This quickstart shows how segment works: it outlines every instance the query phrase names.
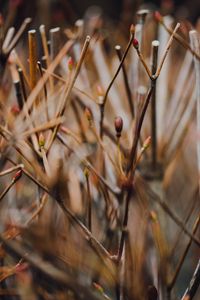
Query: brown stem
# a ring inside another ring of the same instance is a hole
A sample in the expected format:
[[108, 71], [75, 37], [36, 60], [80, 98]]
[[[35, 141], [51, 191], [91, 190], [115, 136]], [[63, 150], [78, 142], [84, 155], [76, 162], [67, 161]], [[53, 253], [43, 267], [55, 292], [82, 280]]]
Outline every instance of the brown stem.
[[104, 113], [105, 107], [107, 100], [108, 95], [111, 88], [121, 69], [123, 65], [125, 59], [132, 44], [134, 38], [134, 34], [131, 33], [131, 36], [128, 43], [125, 51], [118, 67], [108, 87], [105, 93], [104, 97], [102, 101], [102, 108], [103, 112], [101, 114], [101, 119], [100, 121], [101, 127], [102, 133], [101, 131], [100, 137], [103, 138], [103, 129]]
[[192, 300], [195, 295], [200, 284], [200, 260], [199, 260], [196, 267], [195, 271], [191, 279], [190, 283], [183, 296], [181, 299], [182, 300]]
[[[124, 63], [123, 62], [122, 68], [124, 83], [126, 92], [129, 105], [129, 106], [131, 113], [133, 119], [134, 117], [134, 106], [133, 104], [131, 91], [128, 80], [128, 78], [126, 70]], [[121, 47], [120, 45], [116, 45], [115, 48], [119, 61], [123, 60], [122, 59], [122, 54]]]
[[[189, 250], [192, 243], [192, 240], [191, 237], [181, 257], [180, 258], [174, 273], [172, 277], [171, 281], [168, 286], [168, 289], [171, 291], [175, 284], [178, 276], [180, 272], [182, 266], [185, 260], [187, 254]], [[193, 227], [192, 233], [195, 234], [197, 231], [198, 227], [200, 223], [200, 215], [199, 215], [196, 220]]]
[[[157, 126], [156, 119], [156, 80], [151, 80], [151, 85], [153, 89], [151, 104], [151, 129], [152, 147], [152, 168], [155, 170], [157, 162], [157, 137], [156, 130]], [[152, 75], [155, 75], [157, 68], [158, 52], [159, 42], [157, 41], [153, 41], [152, 44], [152, 71], [151, 69]]]

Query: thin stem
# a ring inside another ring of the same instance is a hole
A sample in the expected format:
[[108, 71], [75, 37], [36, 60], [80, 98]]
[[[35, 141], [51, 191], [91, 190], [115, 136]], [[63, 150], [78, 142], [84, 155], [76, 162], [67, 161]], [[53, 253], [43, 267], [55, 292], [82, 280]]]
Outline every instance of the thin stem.
[[[183, 230], [180, 230], [177, 235], [175, 239], [175, 241], [170, 251], [170, 255], [168, 256], [172, 257], [173, 256], [181, 237], [182, 231]], [[190, 203], [190, 207], [191, 206], [187, 215], [185, 219], [184, 218], [184, 222], [185, 226], [188, 222], [193, 212], [196, 205], [196, 198], [194, 202], [193, 200], [192, 206]]]
[[164, 52], [163, 57], [162, 57], [157, 69], [156, 73], [153, 77], [153, 78], [157, 78], [159, 76], [162, 69], [163, 65], [168, 53], [173, 41], [175, 35], [180, 26], [180, 23], [177, 23], [177, 24], [171, 35], [169, 40], [166, 46], [166, 48]]
[[139, 48], [140, 47], [135, 47], [136, 50], [139, 58], [143, 66], [146, 71], [146, 72], [150, 79], [151, 77], [151, 72], [142, 54]]
[[[176, 33], [175, 32], [174, 39], [177, 41], [187, 50], [188, 50], [199, 60], [200, 60], [200, 56], [199, 53], [198, 53], [193, 49], [192, 48], [188, 42], [178, 34]], [[173, 33], [173, 30], [166, 25], [163, 20], [160, 20], [160, 23], [170, 35], [171, 34]]]
[[8, 48], [4, 51], [5, 52], [3, 53], [8, 55], [11, 51], [16, 45], [22, 35], [30, 23], [31, 23], [32, 19], [30, 18], [26, 18], [22, 24], [20, 28], [14, 37]]
[[[175, 284], [178, 276], [180, 272], [182, 266], [184, 262], [188, 252], [192, 243], [192, 240], [191, 237], [181, 257], [180, 258], [174, 273], [172, 277], [171, 281], [168, 286], [168, 289], [171, 291]], [[195, 234], [197, 231], [198, 227], [200, 223], [200, 214], [197, 218], [193, 227], [192, 233]]]
[[199, 260], [196, 267], [195, 271], [191, 279], [190, 283], [183, 296], [181, 299], [182, 300], [192, 300], [195, 295], [200, 284], [200, 260]]
[[[90, 42], [90, 38], [91, 37], [87, 36], [82, 50], [80, 58], [78, 62], [75, 70], [74, 75], [68, 86], [66, 86], [64, 93], [63, 100], [60, 111], [58, 114], [58, 116], [62, 116], [64, 113], [66, 108], [69, 104], [71, 92], [78, 76], [82, 65], [84, 61]], [[47, 141], [45, 146], [48, 152], [56, 136], [59, 126], [56, 126], [53, 131], [53, 132]]]
[[[112, 186], [110, 183], [108, 183], [106, 179], [102, 177], [89, 161], [86, 159], [85, 158], [82, 162], [84, 165], [86, 167], [96, 175], [97, 177], [105, 186], [113, 195], [118, 196], [120, 193], [120, 189], [117, 187]], [[74, 151], [66, 142], [62, 136], [58, 132], [57, 137], [63, 145], [67, 147], [70, 151], [74, 152]]]
[[134, 163], [137, 158], [137, 147], [140, 136], [140, 134], [144, 118], [149, 103], [154, 89], [155, 88], [151, 86], [147, 94], [142, 110], [141, 115], [140, 115], [136, 124], [135, 129], [134, 137], [131, 149], [129, 164], [128, 168], [127, 169], [127, 174], [132, 170], [135, 164]]
[[89, 174], [86, 175], [87, 191], [88, 197], [88, 201], [87, 218], [88, 228], [90, 231], [91, 233], [92, 231], [92, 201], [90, 188], [89, 175]]
[[[40, 28], [39, 27], [42, 43], [43, 49], [45, 57], [47, 68], [49, 68], [50, 64], [50, 59], [48, 47], [47, 43], [47, 39], [45, 29], [45, 25], [41, 25]], [[51, 76], [49, 77], [50, 89], [52, 93], [54, 87], [53, 84], [53, 80]]]
[[140, 178], [138, 173], [137, 178], [141, 181], [142, 181], [144, 188], [149, 196], [157, 203], [161, 206], [161, 207], [171, 218], [176, 224], [177, 226], [181, 228], [186, 235], [192, 239], [195, 244], [199, 247], [200, 247], [200, 243], [199, 239], [194, 236], [186, 227], [185, 225], [174, 212], [170, 208], [167, 204], [167, 203], [160, 199], [160, 198], [150, 187], [148, 183], [144, 181], [141, 177]]
[[[122, 69], [122, 70], [124, 82], [126, 92], [129, 105], [130, 110], [132, 117], [133, 119], [134, 117], [134, 106], [133, 104], [131, 91], [128, 80], [127, 72], [126, 71], [125, 65], [123, 62]], [[115, 48], [119, 61], [123, 60], [122, 59], [122, 54], [121, 47], [120, 45], [116, 45]]]
[[30, 82], [30, 86], [31, 90], [34, 88], [37, 82], [37, 60], [36, 43], [36, 30], [30, 30], [28, 33], [29, 51], [29, 64]]
[[16, 96], [19, 108], [20, 108], [20, 111], [23, 107], [24, 102], [23, 100], [23, 96], [21, 90], [21, 86], [20, 81], [15, 81], [14, 84]]
[[[156, 80], [151, 80], [151, 85], [153, 88], [153, 90], [151, 102], [151, 128], [152, 148], [152, 168], [155, 170], [157, 162], [157, 134], [156, 130], [157, 126], [156, 117]], [[151, 68], [152, 75], [155, 75], [157, 68], [158, 52], [159, 42], [155, 40], [155, 41], [152, 42], [152, 70]]]
[[15, 175], [12, 179], [10, 183], [0, 195], [0, 203], [4, 197], [15, 183], [19, 180], [22, 174], [22, 169], [20, 169]]
[[125, 242], [127, 232], [128, 218], [129, 210], [130, 198], [131, 200], [133, 190], [130, 188], [127, 194], [125, 201], [125, 209], [123, 221], [122, 225], [122, 229], [121, 238], [120, 240], [118, 253], [117, 258], [118, 264], [121, 260], [122, 256]]
[[18, 164], [20, 165], [17, 165], [8, 169], [4, 171], [0, 172], [0, 177], [3, 176], [4, 176], [11, 173], [16, 170], [24, 168], [24, 165], [22, 164]]
[[107, 100], [108, 95], [111, 88], [121, 69], [123, 65], [125, 59], [132, 44], [134, 38], [134, 34], [132, 32], [128, 43], [122, 58], [118, 67], [108, 87], [102, 100], [102, 108], [100, 124], [101, 128], [100, 134], [101, 140], [103, 137], [103, 129], [104, 113], [105, 107]]
[[[24, 168], [22, 172], [38, 186], [42, 188], [45, 192], [55, 199], [58, 204], [61, 208], [62, 210], [67, 216], [72, 223], [72, 224], [76, 224], [81, 230], [90, 246], [91, 246], [100, 257], [106, 265], [110, 262], [111, 262], [113, 267], [114, 267], [111, 255], [109, 253], [103, 246], [92, 234], [84, 225], [80, 220], [76, 218], [76, 217], [64, 204], [60, 199], [55, 198], [55, 196], [52, 191], [51, 191], [44, 185], [39, 181]], [[13, 160], [9, 158], [9, 161], [16, 165], [16, 164]], [[112, 273], [113, 277], [115, 277], [114, 270], [110, 271]], [[102, 255], [108, 259], [103, 259]]]
[[20, 80], [22, 91], [23, 96], [23, 100], [26, 101], [27, 98], [25, 85], [23, 72], [21, 68], [18, 68], [18, 72]]

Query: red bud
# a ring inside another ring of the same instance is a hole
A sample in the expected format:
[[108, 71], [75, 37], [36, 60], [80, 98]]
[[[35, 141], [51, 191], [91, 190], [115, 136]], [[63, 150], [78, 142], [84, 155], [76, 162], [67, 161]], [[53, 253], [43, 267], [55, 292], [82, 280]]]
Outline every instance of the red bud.
[[154, 17], [157, 22], [161, 22], [163, 19], [163, 18], [159, 11], [155, 11], [154, 13]]
[[20, 113], [20, 109], [19, 109], [18, 105], [13, 105], [11, 108], [11, 112], [15, 115], [19, 114]]
[[14, 183], [15, 182], [21, 178], [22, 174], [22, 169], [20, 169], [20, 170], [16, 172], [15, 176], [13, 178]]
[[114, 121], [115, 129], [116, 131], [118, 136], [122, 135], [121, 134], [121, 132], [123, 128], [123, 119], [119, 116], [115, 118], [115, 123]]
[[69, 71], [72, 71], [74, 66], [74, 62], [72, 58], [73, 57], [69, 57], [68, 62], [68, 67]]
[[133, 45], [137, 50], [139, 48], [139, 44], [138, 40], [134, 38], [133, 41]]

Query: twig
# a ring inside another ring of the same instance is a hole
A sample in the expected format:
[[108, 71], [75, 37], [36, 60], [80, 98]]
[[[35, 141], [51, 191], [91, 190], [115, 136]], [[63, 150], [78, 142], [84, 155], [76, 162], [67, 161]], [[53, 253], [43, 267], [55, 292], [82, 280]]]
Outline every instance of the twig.
[[50, 57], [52, 61], [53, 61], [53, 60], [57, 54], [59, 50], [60, 46], [60, 27], [55, 27], [57, 28], [50, 29], [49, 33], [50, 37]]
[[22, 173], [22, 169], [20, 169], [15, 175], [12, 179], [11, 182], [0, 195], [0, 203], [4, 197], [11, 188], [21, 177]]
[[152, 190], [147, 182], [145, 182], [137, 173], [137, 180], [138, 178], [142, 182], [147, 193], [155, 202], [159, 204], [163, 210], [167, 213], [176, 224], [177, 226], [181, 228], [186, 235], [192, 239], [195, 244], [199, 247], [200, 247], [200, 243], [199, 239], [194, 236], [185, 226], [185, 225], [179, 218], [170, 208], [167, 204], [167, 203], [160, 199], [160, 197]]
[[[63, 100], [61, 104], [61, 108], [60, 111], [57, 116], [61, 116], [63, 115], [68, 104], [69, 104], [71, 92], [75, 83], [86, 55], [90, 42], [90, 38], [91, 37], [87, 36], [82, 50], [81, 55], [74, 72], [74, 75], [68, 86], [67, 85], [64, 91], [64, 93]], [[49, 138], [46, 142], [45, 149], [46, 147], [47, 151], [49, 150], [53, 142], [59, 127], [57, 126], [56, 126], [53, 131]]]
[[129, 163], [127, 170], [127, 174], [129, 173], [134, 166], [134, 163], [136, 159], [137, 155], [137, 147], [140, 135], [140, 133], [142, 126], [145, 114], [149, 103], [154, 89], [154, 87], [150, 87], [149, 91], [148, 92], [143, 106], [142, 111], [140, 115], [136, 124], [135, 129], [134, 137], [131, 149]]
[[37, 60], [36, 43], [36, 30], [31, 30], [28, 32], [29, 50], [29, 66], [30, 80], [30, 84], [31, 90], [34, 88], [37, 82]]
[[[180, 43], [184, 48], [188, 50], [199, 60], [200, 60], [200, 56], [199, 53], [198, 53], [193, 49], [192, 48], [188, 42], [178, 34], [177, 33], [174, 35], [174, 39]], [[161, 13], [156, 12], [158, 16], [157, 18], [156, 16], [157, 21], [162, 25], [169, 34], [172, 34], [173, 32], [174, 31], [170, 28], [164, 23], [163, 18], [160, 14]]]
[[24, 101], [23, 100], [23, 96], [21, 90], [21, 86], [20, 81], [15, 81], [14, 83], [16, 96], [17, 100], [20, 110], [23, 108]]
[[3, 176], [4, 176], [11, 173], [16, 170], [21, 169], [25, 168], [24, 167], [24, 165], [22, 164], [18, 164], [20, 165], [17, 165], [8, 169], [4, 171], [0, 172], [0, 177]]
[[68, 289], [72, 290], [78, 298], [81, 293], [84, 300], [88, 299], [95, 300], [102, 300], [102, 297], [93, 292], [91, 288], [89, 288], [78, 281], [74, 284], [74, 279], [65, 272], [57, 268], [52, 264], [50, 262], [46, 261], [34, 252], [30, 252], [25, 248], [19, 244], [19, 242], [7, 240], [0, 233], [0, 239], [7, 251], [9, 251], [13, 255], [22, 258], [30, 264], [34, 269], [38, 271], [42, 274], [47, 278], [49, 282], [56, 283], [61, 286]]
[[9, 45], [13, 37], [15, 32], [15, 28], [13, 27], [11, 27], [9, 28], [3, 43], [2, 48], [2, 52], [6, 53], [5, 52]]
[[88, 210], [87, 208], [87, 218], [88, 228], [92, 233], [92, 201], [90, 187], [89, 177], [89, 173], [87, 169], [85, 171], [86, 182], [87, 184], [87, 193], [88, 197], [87, 206]]
[[137, 52], [137, 54], [143, 66], [146, 71], [146, 72], [150, 79], [151, 77], [151, 72], [141, 52], [139, 48], [139, 43], [136, 38], [135, 40], [134, 38], [133, 43], [133, 45]]
[[183, 296], [181, 299], [182, 300], [192, 300], [195, 295], [198, 288], [200, 284], [200, 259], [197, 264], [197, 266], [190, 282], [190, 283]]
[[109, 85], [106, 90], [105, 94], [102, 100], [102, 110], [100, 124], [101, 124], [100, 131], [100, 137], [102, 140], [103, 136], [103, 127], [104, 113], [105, 107], [107, 100], [108, 95], [111, 88], [121, 69], [123, 65], [125, 59], [132, 44], [134, 37], [134, 27], [132, 24], [130, 31], [131, 36], [130, 37], [129, 41], [126, 48], [119, 65]]
[[[192, 243], [192, 240], [191, 237], [183, 253], [180, 258], [174, 273], [170, 282], [168, 286], [168, 290], [171, 291], [175, 284], [178, 276], [180, 272], [182, 266], [185, 260], [187, 254], [189, 250]], [[193, 227], [192, 234], [195, 234], [197, 231], [198, 227], [200, 223], [200, 215], [198, 215], [198, 216]]]
[[23, 72], [21, 68], [18, 68], [18, 72], [20, 80], [22, 91], [23, 95], [23, 99], [25, 102], [27, 98], [25, 85]]
[[[123, 62], [122, 68], [124, 83], [126, 92], [129, 105], [130, 111], [133, 118], [134, 116], [134, 107], [133, 103], [132, 98], [131, 90], [129, 85], [128, 78], [126, 70], [124, 63]], [[121, 47], [120, 45], [116, 45], [115, 48], [117, 55], [119, 59], [120, 62], [122, 60], [122, 56]]]
[[20, 28], [16, 34], [8, 47], [4, 52], [4, 54], [8, 55], [11, 51], [16, 45], [22, 35], [30, 23], [31, 23], [32, 19], [30, 18], [26, 18], [22, 24]]
[[163, 65], [168, 53], [173, 41], [175, 33], [176, 33], [180, 26], [180, 23], [177, 23], [177, 24], [171, 35], [169, 40], [166, 46], [166, 48], [164, 52], [163, 57], [162, 57], [157, 69], [156, 74], [152, 77], [155, 79], [159, 76]]
[[[101, 176], [98, 172], [87, 159], [83, 159], [85, 160], [81, 162], [86, 166], [84, 167], [86, 167], [94, 173], [97, 177], [105, 186], [112, 194], [116, 196], [120, 195], [121, 190], [117, 187], [112, 186], [110, 183], [108, 183], [106, 179]], [[66, 142], [62, 136], [58, 133], [57, 132], [57, 137], [61, 142], [64, 145], [71, 151], [74, 152], [74, 151]]]
[[[151, 129], [152, 147], [152, 166], [154, 170], [155, 170], [157, 162], [157, 134], [156, 130], [157, 126], [156, 117], [156, 80], [151, 80], [151, 85], [154, 89], [153, 90], [151, 102]], [[155, 40], [152, 43], [152, 68], [151, 73], [152, 71], [152, 76], [155, 75], [155, 74], [157, 70], [157, 66], [158, 52], [159, 42]]]

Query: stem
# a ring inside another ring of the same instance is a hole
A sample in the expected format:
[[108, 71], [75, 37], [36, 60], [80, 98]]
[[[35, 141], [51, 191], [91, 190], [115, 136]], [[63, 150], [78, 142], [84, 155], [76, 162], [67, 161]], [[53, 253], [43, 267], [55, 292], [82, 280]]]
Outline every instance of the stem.
[[[132, 117], [133, 119], [134, 117], [134, 106], [132, 101], [132, 97], [131, 90], [129, 85], [128, 78], [126, 70], [124, 63], [123, 62], [122, 69], [122, 70], [124, 82], [126, 92], [129, 105], [130, 110]], [[122, 59], [122, 54], [121, 47], [120, 45], [116, 45], [115, 48], [119, 61], [123, 60]]]
[[[151, 80], [151, 86], [153, 89], [151, 104], [151, 129], [152, 147], [152, 167], [155, 171], [156, 168], [157, 160], [157, 135], [156, 130], [157, 126], [156, 117], [156, 80]], [[155, 41], [152, 42], [152, 75], [155, 75], [157, 68], [158, 52], [159, 42], [155, 40]]]
[[[182, 266], [185, 260], [187, 254], [189, 250], [192, 243], [192, 240], [191, 237], [181, 257], [180, 258], [176, 268], [174, 274], [170, 283], [169, 284], [168, 289], [171, 291], [175, 284], [178, 276], [180, 272]], [[193, 227], [192, 233], [195, 234], [197, 231], [198, 227], [200, 223], [200, 214], [197, 218]]]
[[[82, 50], [80, 58], [78, 62], [75, 70], [74, 75], [68, 86], [66, 86], [64, 93], [63, 101], [62, 103], [60, 113], [59, 111], [58, 116], [62, 116], [64, 113], [67, 106], [68, 104], [69, 106], [71, 92], [78, 76], [82, 65], [84, 61], [86, 55], [90, 42], [90, 38], [91, 37], [87, 36]], [[50, 137], [47, 141], [45, 146], [48, 152], [56, 136], [59, 126], [56, 126], [53, 131], [53, 132]]]
[[[198, 53], [193, 49], [192, 48], [188, 42], [178, 34], [176, 33], [175, 32], [174, 39], [177, 41], [186, 49], [190, 51], [198, 60], [200, 60], [200, 56], [199, 53]], [[160, 21], [160, 23], [170, 35], [171, 34], [173, 33], [173, 30], [166, 25], [163, 21]]]
[[125, 59], [132, 44], [134, 38], [134, 34], [131, 33], [131, 36], [128, 43], [125, 51], [118, 67], [108, 87], [105, 93], [104, 97], [102, 101], [102, 106], [103, 112], [101, 114], [101, 118], [100, 122], [102, 130], [100, 137], [103, 138], [103, 127], [104, 115], [104, 111], [107, 100], [108, 95], [111, 88], [121, 69], [123, 65]]
[[162, 69], [163, 65], [168, 53], [173, 41], [174, 37], [174, 36], [179, 28], [180, 27], [180, 23], [177, 23], [177, 24], [171, 35], [169, 40], [166, 46], [166, 48], [164, 52], [163, 56], [158, 67], [155, 76], [154, 74], [154, 78], [160, 77], [159, 76]]
[[190, 282], [190, 283], [183, 296], [181, 299], [182, 300], [192, 300], [195, 295], [198, 288], [200, 284], [200, 259], [197, 264], [197, 266]]
[[149, 103], [153, 92], [154, 87], [150, 87], [150, 88], [148, 92], [143, 106], [142, 111], [137, 123], [136, 124], [135, 128], [135, 132], [133, 141], [131, 149], [129, 166], [128, 166], [127, 170], [127, 174], [129, 173], [135, 164], [134, 163], [136, 159], [137, 155], [137, 147], [140, 136], [140, 134], [144, 118]]
[[88, 197], [88, 205], [87, 216], [88, 224], [88, 228], [90, 231], [91, 233], [92, 231], [92, 201], [90, 188], [89, 175], [88, 173], [86, 176], [87, 189]]

